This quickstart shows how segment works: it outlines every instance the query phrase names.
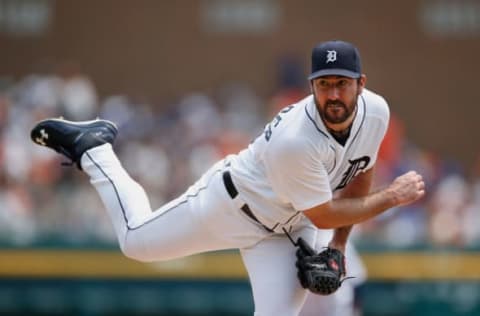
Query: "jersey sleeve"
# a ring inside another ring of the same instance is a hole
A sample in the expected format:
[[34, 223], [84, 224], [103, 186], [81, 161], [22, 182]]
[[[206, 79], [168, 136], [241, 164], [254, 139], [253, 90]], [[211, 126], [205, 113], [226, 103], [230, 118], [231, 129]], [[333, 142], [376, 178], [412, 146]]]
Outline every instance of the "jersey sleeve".
[[270, 144], [269, 148], [265, 152], [263, 161], [265, 165], [266, 175], [273, 190], [284, 203], [290, 203], [296, 210], [303, 211], [324, 203], [328, 201], [332, 198], [332, 191], [330, 186], [328, 174], [319, 156], [318, 150], [311, 144], [306, 141], [300, 141], [297, 139], [288, 139], [282, 138], [281, 140]]

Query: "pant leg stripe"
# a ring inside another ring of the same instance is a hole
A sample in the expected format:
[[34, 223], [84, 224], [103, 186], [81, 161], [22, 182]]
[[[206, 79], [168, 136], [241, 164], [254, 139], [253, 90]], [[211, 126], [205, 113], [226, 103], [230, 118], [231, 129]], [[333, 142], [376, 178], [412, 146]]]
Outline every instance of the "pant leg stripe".
[[[210, 182], [211, 177], [205, 186], [200, 188], [195, 194], [190, 195], [186, 195], [186, 199], [173, 206], [166, 210], [162, 212], [155, 217], [147, 221], [136, 227], [132, 227], [129, 225], [125, 210], [119, 194], [116, 186], [112, 179], [110, 178], [102, 168], [91, 156], [88, 152], [86, 152], [87, 156], [92, 162], [102, 173], [106, 177], [113, 187], [119, 203], [122, 213], [127, 229], [127, 230], [132, 231], [138, 229], [147, 224], [152, 222], [164, 214], [170, 211], [187, 202], [189, 198], [196, 197], [200, 194], [199, 193], [207, 188]], [[214, 174], [223, 170], [219, 169], [215, 170]]]
[[86, 153], [87, 156], [90, 160], [100, 171], [108, 180], [112, 186], [114, 190], [121, 209], [122, 213], [126, 226], [128, 230], [131, 230], [131, 227], [129, 225], [125, 210], [119, 194], [116, 186], [113, 181], [106, 173], [101, 167], [91, 156], [87, 151]]

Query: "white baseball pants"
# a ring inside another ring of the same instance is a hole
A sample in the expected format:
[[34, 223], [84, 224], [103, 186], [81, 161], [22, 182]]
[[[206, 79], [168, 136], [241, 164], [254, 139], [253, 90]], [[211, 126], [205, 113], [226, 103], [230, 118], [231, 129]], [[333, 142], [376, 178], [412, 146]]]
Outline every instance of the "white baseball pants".
[[[240, 208], [243, 203], [240, 199], [232, 199], [228, 194], [223, 183], [222, 174], [226, 167], [224, 161], [219, 161], [182, 195], [153, 212], [144, 189], [130, 177], [121, 165], [110, 144], [105, 144], [88, 150], [81, 158], [82, 169], [90, 176], [90, 181], [99, 193], [111, 219], [122, 251], [127, 257], [144, 262], [167, 260], [208, 251], [239, 248], [248, 273], [252, 288], [255, 305], [255, 316], [297, 316], [305, 300], [307, 292], [300, 285], [296, 275], [295, 258], [295, 248], [284, 234], [269, 233], [259, 224], [242, 212]], [[304, 217], [292, 230], [291, 235], [295, 239], [301, 236], [313, 245], [317, 229]]]

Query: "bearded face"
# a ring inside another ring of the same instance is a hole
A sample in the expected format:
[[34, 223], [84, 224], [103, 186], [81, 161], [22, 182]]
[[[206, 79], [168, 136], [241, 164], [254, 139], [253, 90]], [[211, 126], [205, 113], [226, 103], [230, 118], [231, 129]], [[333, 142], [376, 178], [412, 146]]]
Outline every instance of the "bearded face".
[[357, 82], [357, 79], [337, 76], [329, 76], [327, 77], [321, 77], [313, 81], [312, 84], [315, 103], [322, 119], [328, 124], [340, 124], [345, 122], [352, 116], [356, 109], [358, 96], [361, 91], [361, 82]]
[[356, 106], [356, 100], [351, 102], [349, 105], [339, 100], [327, 100], [323, 106], [315, 98], [315, 102], [320, 114], [321, 118], [328, 123], [333, 124], [339, 124], [344, 122], [352, 115], [355, 110]]

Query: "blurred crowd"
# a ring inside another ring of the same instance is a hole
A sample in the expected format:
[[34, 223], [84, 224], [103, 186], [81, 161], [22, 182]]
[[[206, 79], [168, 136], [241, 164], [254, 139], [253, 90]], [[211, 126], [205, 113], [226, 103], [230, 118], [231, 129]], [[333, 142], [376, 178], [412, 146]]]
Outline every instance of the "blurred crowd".
[[[99, 198], [88, 182], [87, 177], [72, 166], [61, 166], [66, 160], [59, 155], [31, 143], [28, 133], [35, 122], [44, 118], [62, 116], [70, 120], [87, 120], [99, 117], [115, 121], [120, 131], [115, 148], [126, 169], [146, 190], [154, 209], [181, 193], [215, 161], [228, 154], [238, 152], [263, 131], [263, 126], [281, 108], [300, 99], [309, 92], [300, 74], [286, 68], [275, 93], [270, 98], [261, 98], [246, 82], [227, 82], [212, 94], [194, 93], [182, 96], [168, 104], [152, 104], [123, 94], [99, 98], [93, 81], [74, 63], [64, 63], [53, 72], [33, 73], [17, 80], [0, 79], [0, 244], [26, 247], [52, 243], [71, 245], [116, 245], [113, 230]], [[465, 170], [456, 162], [449, 161], [410, 142], [401, 120], [393, 112], [391, 124], [380, 152], [376, 172], [375, 188], [384, 186], [401, 173], [413, 169], [424, 175], [427, 186], [428, 195], [418, 203], [390, 210], [378, 217], [355, 227], [353, 234], [354, 240], [365, 245], [407, 248], [419, 246], [438, 247], [475, 247], [480, 245], [480, 161], [469, 170]]]

